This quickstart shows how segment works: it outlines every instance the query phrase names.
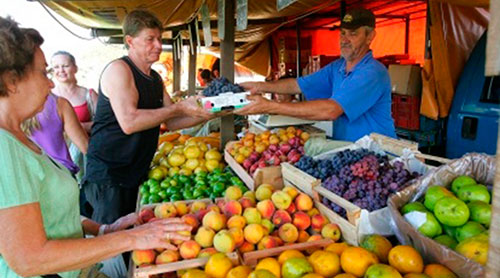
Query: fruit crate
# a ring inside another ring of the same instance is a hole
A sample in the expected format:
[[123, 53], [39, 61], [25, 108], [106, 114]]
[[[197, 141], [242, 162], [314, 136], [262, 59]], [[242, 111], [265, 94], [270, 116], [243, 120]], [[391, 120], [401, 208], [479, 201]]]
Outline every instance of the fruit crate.
[[402, 128], [410, 130], [419, 130], [420, 126], [420, 96], [408, 96], [404, 95], [392, 94], [392, 104], [391, 108], [396, 127]]
[[[132, 263], [132, 259], [130, 262], [129, 273], [128, 277], [135, 278], [148, 278], [154, 275], [173, 272], [180, 270], [184, 270], [193, 268], [204, 267], [210, 257], [205, 257], [203, 258], [199, 258], [188, 260], [179, 261], [165, 264], [149, 266], [142, 267], [138, 267]], [[226, 254], [229, 259], [233, 262], [233, 265], [239, 265], [241, 260], [239, 254], [236, 252], [232, 252]]]
[[232, 141], [227, 143], [224, 153], [224, 157], [226, 162], [237, 175], [245, 184], [251, 191], [255, 191], [257, 186], [265, 183], [273, 185], [274, 189], [279, 189], [283, 188], [283, 179], [282, 175], [281, 166], [270, 166], [262, 168], [257, 169], [253, 175], [250, 175], [231, 155], [228, 150], [236, 141]]
[[[425, 193], [428, 187], [432, 185], [446, 186], [456, 177], [462, 175], [467, 175], [472, 177], [477, 181], [484, 184], [493, 184], [495, 176], [496, 162], [495, 157], [482, 154], [472, 153], [439, 167], [416, 181], [414, 184], [391, 196], [388, 201], [388, 206], [396, 228], [396, 235], [399, 241], [403, 244], [412, 245], [426, 258], [430, 261], [434, 261], [444, 265], [461, 277], [475, 278], [484, 277], [485, 267], [478, 263], [465, 257], [457, 252], [442, 245], [430, 238], [423, 235], [407, 221], [399, 211], [406, 204], [420, 199]], [[498, 258], [492, 262], [493, 256], [491, 256], [488, 262], [493, 264], [498, 263]], [[490, 227], [490, 236], [493, 236], [496, 231]]]

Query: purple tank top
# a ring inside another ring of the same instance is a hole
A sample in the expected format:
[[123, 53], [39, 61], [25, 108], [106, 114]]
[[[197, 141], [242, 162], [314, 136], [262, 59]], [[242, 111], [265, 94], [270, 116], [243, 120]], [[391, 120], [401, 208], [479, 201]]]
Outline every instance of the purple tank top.
[[68, 148], [63, 135], [64, 131], [63, 124], [57, 110], [57, 98], [54, 94], [50, 93], [44, 106], [44, 110], [36, 115], [36, 116], [41, 128], [32, 130], [32, 140], [38, 144], [50, 157], [62, 164], [73, 174], [75, 174], [79, 171], [79, 167], [73, 162], [70, 156]]

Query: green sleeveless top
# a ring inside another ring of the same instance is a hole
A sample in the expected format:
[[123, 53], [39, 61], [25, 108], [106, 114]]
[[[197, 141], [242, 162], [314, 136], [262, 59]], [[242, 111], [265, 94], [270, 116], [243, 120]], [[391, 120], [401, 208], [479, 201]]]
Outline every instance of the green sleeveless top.
[[[77, 184], [66, 167], [52, 160], [45, 154], [37, 154], [19, 141], [7, 131], [0, 129], [0, 209], [8, 208], [31, 203], [39, 203], [46, 235], [49, 240], [55, 239], [83, 238], [83, 233], [79, 213], [79, 190]], [[0, 254], [0, 277], [7, 278], [16, 278], [21, 277], [14, 272]], [[76, 278], [81, 270], [59, 273], [62, 278]]]

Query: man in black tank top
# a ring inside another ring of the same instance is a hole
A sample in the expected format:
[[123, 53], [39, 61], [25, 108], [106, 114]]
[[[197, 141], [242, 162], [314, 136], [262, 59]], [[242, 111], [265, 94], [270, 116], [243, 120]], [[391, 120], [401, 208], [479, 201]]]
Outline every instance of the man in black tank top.
[[100, 79], [98, 101], [87, 156], [86, 173], [83, 186], [86, 196], [94, 210], [92, 219], [101, 223], [112, 223], [120, 217], [134, 211], [137, 197], [138, 186], [145, 177], [157, 146], [159, 133], [159, 124], [166, 122], [169, 131], [193, 126], [211, 118], [211, 114], [197, 105], [197, 99], [192, 98], [173, 104], [168, 95], [164, 91], [162, 79], [150, 66], [159, 59], [162, 48], [161, 40], [162, 24], [153, 14], [142, 10], [130, 12], [125, 19], [123, 29], [125, 43], [129, 55], [113, 61], [104, 69]]

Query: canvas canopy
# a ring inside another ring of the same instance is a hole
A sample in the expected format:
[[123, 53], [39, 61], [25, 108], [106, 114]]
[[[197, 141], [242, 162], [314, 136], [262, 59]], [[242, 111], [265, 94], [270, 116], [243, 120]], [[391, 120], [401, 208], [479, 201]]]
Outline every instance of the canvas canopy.
[[[402, 54], [406, 49], [409, 58], [423, 66], [423, 87], [421, 113], [432, 118], [447, 117], [453, 99], [454, 89], [464, 65], [473, 47], [488, 25], [489, 19], [488, 0], [441, 0], [415, 1], [345, 1], [347, 9], [362, 6], [373, 10], [377, 17], [377, 36], [372, 45], [375, 57], [391, 54]], [[238, 44], [235, 53], [235, 61], [257, 73], [267, 76], [270, 72], [273, 36], [280, 34], [293, 36], [295, 23], [300, 19], [301, 36], [311, 36], [313, 41], [310, 55], [339, 55], [337, 24], [339, 24], [341, 5], [339, 0], [299, 0], [278, 12], [275, 1], [263, 0], [248, 0], [248, 29], [235, 32], [235, 40]], [[167, 30], [178, 29], [184, 38], [189, 38], [189, 32], [181, 27], [196, 19], [201, 20], [199, 13], [202, 4], [206, 3], [209, 10], [212, 27], [211, 33], [215, 42], [219, 41], [217, 37], [217, 0], [133, 0], [123, 1], [107, 0], [95, 1], [87, 0], [69, 1], [39, 0], [43, 4], [64, 17], [82, 27], [91, 28], [97, 33], [106, 33], [113, 36], [121, 36], [121, 23], [126, 14], [136, 8], [146, 9], [157, 15]], [[426, 20], [430, 21], [430, 52], [426, 54]], [[407, 26], [404, 22], [404, 15], [410, 18], [408, 45], [405, 50], [405, 35]], [[171, 38], [171, 32], [164, 32], [164, 38]], [[211, 51], [219, 51], [216, 45]], [[203, 41], [203, 33], [200, 29], [200, 36]]]

